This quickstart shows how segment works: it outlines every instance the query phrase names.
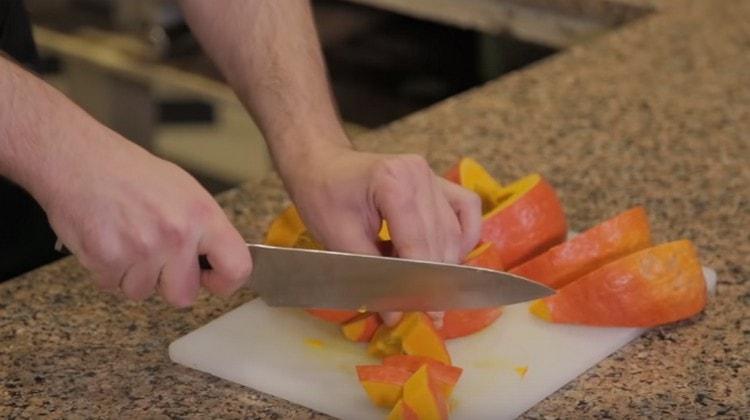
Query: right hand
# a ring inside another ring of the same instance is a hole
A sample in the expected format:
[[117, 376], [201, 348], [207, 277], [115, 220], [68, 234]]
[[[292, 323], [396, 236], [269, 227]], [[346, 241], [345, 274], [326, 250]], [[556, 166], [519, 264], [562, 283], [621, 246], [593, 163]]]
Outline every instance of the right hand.
[[[41, 200], [53, 228], [62, 242], [94, 276], [101, 289], [112, 291], [120, 289], [125, 296], [134, 300], [146, 299], [157, 289], [166, 301], [177, 307], [189, 306], [196, 298], [201, 284], [213, 293], [225, 296], [232, 294], [248, 279], [252, 266], [251, 257], [243, 239], [211, 196], [187, 173], [175, 165], [154, 156], [110, 131], [110, 137], [90, 142], [86, 151], [79, 153], [80, 158], [51, 183], [48, 194]], [[204, 254], [214, 269], [201, 272], [197, 257]]]

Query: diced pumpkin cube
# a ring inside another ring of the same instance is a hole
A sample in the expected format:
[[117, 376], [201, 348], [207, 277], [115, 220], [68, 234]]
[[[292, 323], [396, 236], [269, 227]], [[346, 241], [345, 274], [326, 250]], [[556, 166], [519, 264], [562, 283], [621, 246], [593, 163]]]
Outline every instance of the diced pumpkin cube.
[[369, 354], [379, 357], [383, 357], [396, 354], [409, 354], [429, 357], [447, 364], [452, 364], [444, 343], [428, 316], [421, 312], [411, 312], [405, 314], [400, 322], [394, 327], [390, 328], [384, 325], [380, 327], [373, 337], [368, 348]]
[[463, 371], [460, 367], [447, 365], [431, 358], [423, 356], [405, 355], [393, 355], [385, 358], [383, 364], [387, 366], [392, 366], [404, 369], [413, 373], [423, 366], [428, 366], [429, 372], [439, 387], [446, 397], [450, 396]]
[[418, 369], [406, 382], [403, 387], [403, 402], [415, 411], [418, 419], [447, 419], [449, 410], [446, 398], [430, 375], [426, 365]]
[[343, 335], [349, 340], [357, 342], [369, 342], [378, 328], [382, 323], [378, 314], [374, 313], [364, 313], [345, 323], [341, 327]]
[[376, 331], [370, 342], [368, 349], [368, 353], [369, 355], [382, 358], [391, 355], [400, 354], [402, 353], [402, 349], [400, 340], [392, 336], [392, 329], [384, 324], [382, 324]]
[[359, 380], [371, 401], [377, 406], [389, 408], [393, 407], [402, 395], [402, 387], [411, 375], [410, 371], [393, 366], [374, 365], [372, 366], [357, 366], [356, 368]]

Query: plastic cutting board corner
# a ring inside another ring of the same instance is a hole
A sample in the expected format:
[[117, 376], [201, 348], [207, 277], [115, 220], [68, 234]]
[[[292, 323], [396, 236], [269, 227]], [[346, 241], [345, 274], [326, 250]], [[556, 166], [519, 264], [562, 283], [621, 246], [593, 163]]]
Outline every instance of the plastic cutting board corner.
[[[175, 362], [342, 419], [385, 419], [388, 411], [372, 406], [358, 382], [354, 366], [360, 364], [378, 364], [377, 360], [366, 356], [365, 345], [345, 341], [337, 327], [309, 317], [301, 310], [270, 308], [258, 298], [227, 313], [204, 326], [174, 341], [169, 348], [169, 356]], [[528, 302], [506, 307], [503, 315], [495, 324], [478, 334], [448, 342], [448, 348], [455, 364], [465, 370], [452, 398], [453, 408], [451, 419], [508, 419], [516, 417], [645, 331], [638, 328], [605, 328], [549, 324], [533, 317], [528, 311]], [[703, 268], [710, 291], [715, 288], [716, 274], [712, 269]]]

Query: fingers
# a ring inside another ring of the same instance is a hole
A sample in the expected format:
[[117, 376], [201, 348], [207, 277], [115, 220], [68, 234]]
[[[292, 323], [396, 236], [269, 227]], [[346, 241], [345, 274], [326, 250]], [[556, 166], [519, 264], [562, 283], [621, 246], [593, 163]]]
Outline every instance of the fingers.
[[152, 259], [136, 263], [127, 270], [120, 281], [119, 287], [123, 294], [129, 299], [138, 301], [146, 299], [152, 295], [158, 281], [163, 264]]
[[174, 306], [180, 308], [189, 306], [194, 302], [198, 295], [200, 286], [200, 270], [198, 266], [198, 259], [197, 244], [193, 243], [182, 248], [168, 258], [162, 269], [158, 288], [161, 295], [165, 301]]
[[398, 255], [405, 258], [422, 259], [447, 262], [457, 262], [460, 249], [459, 239], [460, 235], [460, 226], [456, 215], [436, 181], [435, 176], [423, 158], [409, 154], [386, 160], [377, 168], [373, 176], [373, 201], [375, 206], [389, 224], [391, 236]]
[[[212, 293], [222, 296], [229, 296], [248, 281], [252, 268], [252, 262], [250, 253], [243, 239], [234, 227], [226, 221], [217, 228], [208, 232], [201, 238], [198, 248], [199, 254], [206, 256], [213, 269], [202, 271], [200, 275], [200, 283]], [[196, 255], [195, 263], [197, 267], [197, 255]]]
[[460, 256], [463, 257], [471, 251], [479, 241], [481, 233], [482, 216], [481, 203], [479, 196], [471, 191], [459, 186], [444, 179], [440, 178], [439, 181], [442, 190], [458, 218], [461, 229], [461, 239]]
[[359, 219], [346, 219], [337, 221], [335, 232], [325, 235], [328, 249], [335, 251], [340, 251], [368, 255], [381, 255], [381, 250], [377, 241], [377, 232], [369, 232]]

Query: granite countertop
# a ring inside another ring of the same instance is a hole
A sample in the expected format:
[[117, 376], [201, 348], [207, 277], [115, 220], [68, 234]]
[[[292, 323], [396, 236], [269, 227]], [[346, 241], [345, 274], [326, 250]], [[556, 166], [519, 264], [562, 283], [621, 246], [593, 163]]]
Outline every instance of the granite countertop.
[[[444, 170], [461, 155], [476, 157], [504, 181], [535, 171], [543, 173], [559, 189], [572, 229], [583, 229], [637, 203], [647, 206], [657, 241], [688, 237], [697, 243], [703, 263], [718, 270], [718, 289], [704, 313], [694, 319], [649, 331], [527, 412], [525, 418], [642, 417], [706, 418], [717, 415], [736, 418], [750, 416], [750, 58], [750, 1], [718, 0], [668, 6], [600, 37], [356, 139], [359, 148], [389, 152], [424, 153], [437, 170]], [[175, 310], [154, 299], [138, 305], [98, 292], [75, 260], [68, 258], [0, 285], [0, 417], [38, 417], [43, 415], [89, 417], [190, 417], [326, 418], [310, 410], [171, 363], [166, 354], [168, 343], [251, 298], [247, 291], [225, 300], [203, 295], [191, 310]], [[270, 219], [288, 203], [279, 181], [273, 177], [259, 184], [247, 185], [222, 195], [219, 200], [248, 241], [259, 241]]]

